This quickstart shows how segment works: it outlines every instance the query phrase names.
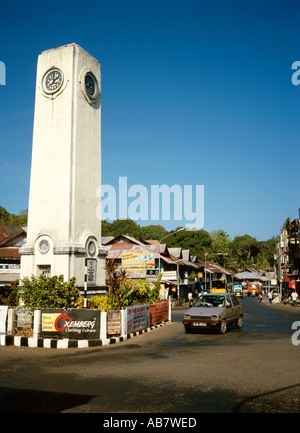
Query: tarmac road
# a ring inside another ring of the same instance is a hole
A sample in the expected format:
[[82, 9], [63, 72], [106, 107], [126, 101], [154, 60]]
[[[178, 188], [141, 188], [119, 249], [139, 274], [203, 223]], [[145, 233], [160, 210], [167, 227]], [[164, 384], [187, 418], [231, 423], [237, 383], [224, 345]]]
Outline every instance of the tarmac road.
[[88, 349], [53, 349], [0, 346], [0, 413], [28, 412], [33, 413], [77, 412], [88, 413], [157, 413], [163, 414], [253, 412], [276, 412], [287, 413], [300, 412], [300, 345], [294, 345], [291, 338], [294, 332], [291, 328], [293, 322], [300, 321], [300, 309], [282, 305], [269, 305], [266, 297], [260, 305], [254, 298], [244, 298], [242, 302], [245, 314], [243, 329], [237, 330], [233, 324], [225, 335], [212, 332], [201, 332], [194, 334], [186, 334], [182, 323], [184, 308], [172, 309], [172, 323], [118, 344]]

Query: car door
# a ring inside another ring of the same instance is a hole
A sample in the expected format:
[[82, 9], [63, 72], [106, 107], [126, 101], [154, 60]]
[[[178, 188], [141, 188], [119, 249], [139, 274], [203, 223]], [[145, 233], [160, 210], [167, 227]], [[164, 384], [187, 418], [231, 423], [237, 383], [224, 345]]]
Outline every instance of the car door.
[[231, 295], [232, 309], [232, 317], [234, 322], [236, 322], [241, 313], [241, 305], [239, 301], [235, 295]]
[[226, 319], [229, 324], [234, 322], [235, 320], [235, 312], [231, 297], [230, 296], [226, 296]]

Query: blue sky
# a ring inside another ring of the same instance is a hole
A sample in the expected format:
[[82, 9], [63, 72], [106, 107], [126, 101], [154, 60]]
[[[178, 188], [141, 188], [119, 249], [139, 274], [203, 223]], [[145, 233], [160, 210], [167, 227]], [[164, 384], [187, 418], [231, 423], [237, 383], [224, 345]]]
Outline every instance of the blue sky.
[[[102, 79], [102, 183], [118, 187], [119, 176], [127, 176], [129, 186], [142, 183], [150, 190], [151, 185], [205, 185], [204, 230], [222, 229], [231, 236], [248, 234], [264, 241], [280, 233], [280, 228], [287, 217], [297, 218], [300, 205], [299, 145], [300, 87], [292, 84], [292, 62], [300, 61], [299, 34], [300, 6], [298, 0], [249, 1], [233, 0], [198, 1], [190, 0], [118, 0], [86, 2], [54, 0], [50, 2], [29, 1], [1, 4], [0, 24], [2, 37], [0, 59], [6, 66], [6, 85], [0, 86], [0, 204], [13, 214], [28, 207], [35, 83], [37, 57], [44, 50], [74, 42], [83, 47], [101, 63]], [[161, 223], [169, 230], [181, 225], [186, 221], [150, 221], [136, 221], [142, 225]]]

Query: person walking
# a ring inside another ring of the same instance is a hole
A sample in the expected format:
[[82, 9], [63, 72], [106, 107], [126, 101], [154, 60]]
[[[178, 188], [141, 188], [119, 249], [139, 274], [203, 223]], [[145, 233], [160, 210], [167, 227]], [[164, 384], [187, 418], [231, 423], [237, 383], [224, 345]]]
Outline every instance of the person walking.
[[269, 302], [271, 304], [272, 304], [272, 300], [273, 296], [271, 289], [268, 294]]
[[298, 297], [298, 293], [296, 291], [296, 290], [292, 292], [291, 295], [292, 302], [291, 303], [292, 306], [296, 306], [297, 301]]
[[262, 300], [262, 291], [263, 290], [259, 289], [258, 294], [258, 301], [261, 302]]
[[189, 307], [191, 307], [193, 303], [193, 296], [191, 291], [189, 291], [188, 296]]

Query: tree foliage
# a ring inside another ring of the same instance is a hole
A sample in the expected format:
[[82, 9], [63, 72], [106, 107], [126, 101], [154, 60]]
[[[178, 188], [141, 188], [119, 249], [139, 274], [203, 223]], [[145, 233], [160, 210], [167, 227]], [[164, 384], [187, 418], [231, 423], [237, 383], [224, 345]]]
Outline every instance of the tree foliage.
[[270, 239], [266, 241], [259, 241], [247, 234], [241, 236], [237, 236], [233, 239], [224, 231], [220, 229], [210, 233], [204, 230], [192, 231], [183, 231], [176, 233], [172, 236], [166, 236], [178, 230], [179, 227], [174, 230], [168, 231], [163, 227], [159, 225], [151, 225], [143, 227], [130, 220], [117, 220], [112, 223], [105, 221], [102, 222], [102, 236], [116, 236], [122, 234], [126, 234], [142, 241], [153, 239], [154, 240], [162, 240], [162, 243], [166, 243], [169, 248], [174, 247], [180, 247], [184, 250], [190, 250], [190, 254], [204, 260], [205, 253], [209, 253], [209, 261], [214, 261], [236, 272], [242, 270], [246, 267], [251, 267], [262, 270], [267, 270], [273, 267], [274, 255], [276, 252], [276, 245], [279, 240], [279, 236], [274, 236]]
[[27, 224], [27, 216], [28, 212], [26, 208], [26, 210], [21, 210], [18, 215], [12, 214], [7, 211], [4, 207], [0, 206], [0, 225], [9, 225], [22, 226], [26, 226]]
[[138, 305], [148, 303], [159, 302], [160, 300], [159, 294], [160, 282], [160, 276], [154, 285], [155, 287], [151, 289], [150, 284], [143, 280], [138, 280], [127, 278], [125, 272], [120, 270], [118, 263], [112, 259], [106, 260], [105, 266], [107, 277], [106, 283], [109, 290], [108, 294], [109, 304], [108, 308], [117, 309], [121, 309], [131, 305]]

